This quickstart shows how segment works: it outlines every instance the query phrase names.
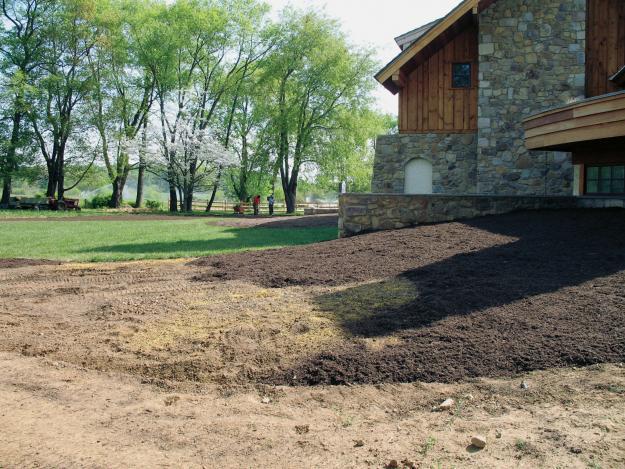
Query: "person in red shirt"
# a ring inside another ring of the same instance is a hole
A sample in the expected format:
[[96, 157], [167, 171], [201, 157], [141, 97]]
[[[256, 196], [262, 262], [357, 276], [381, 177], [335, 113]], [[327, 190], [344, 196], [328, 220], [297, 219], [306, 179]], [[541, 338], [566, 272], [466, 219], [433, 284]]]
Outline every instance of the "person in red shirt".
[[261, 201], [261, 197], [260, 195], [256, 195], [253, 200], [253, 204], [254, 214], [256, 216], [260, 215], [259, 214], [260, 205]]

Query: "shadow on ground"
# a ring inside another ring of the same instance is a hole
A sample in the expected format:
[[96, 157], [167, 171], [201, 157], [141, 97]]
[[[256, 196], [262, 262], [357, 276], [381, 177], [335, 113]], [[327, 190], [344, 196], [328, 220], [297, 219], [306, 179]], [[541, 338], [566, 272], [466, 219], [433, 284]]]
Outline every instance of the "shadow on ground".
[[[351, 339], [346, 347], [310, 358], [284, 373], [277, 381], [293, 384], [340, 384], [348, 382], [425, 381], [453, 381], [469, 377], [506, 375], [551, 367], [625, 361], [625, 211], [605, 211], [601, 212], [564, 212], [524, 214], [479, 219], [463, 223], [466, 227], [513, 238], [510, 242], [471, 252], [456, 253], [438, 261], [405, 271], [396, 277], [319, 296], [315, 300], [318, 308], [338, 321]], [[382, 340], [389, 335], [399, 339], [399, 344], [371, 348], [371, 340]], [[419, 236], [419, 229], [414, 229], [414, 236]]]
[[105, 245], [83, 249], [77, 252], [81, 254], [92, 254], [96, 257], [100, 255], [115, 254], [131, 257], [138, 256], [146, 256], [150, 257], [159, 256], [166, 257], [171, 256], [186, 257], [233, 252], [244, 250], [259, 250], [276, 248], [295, 245], [302, 245], [324, 241], [335, 238], [337, 234], [329, 229], [301, 229], [297, 228], [289, 229], [280, 228], [274, 229], [254, 227], [250, 228], [231, 228], [220, 232], [217, 238], [181, 240], [158, 242], [140, 242]]
[[[496, 218], [478, 219], [464, 223], [469, 227], [514, 237], [519, 240], [474, 252], [457, 254], [438, 262], [405, 272], [393, 280], [360, 286], [317, 298], [317, 302], [322, 310], [333, 312], [348, 332], [355, 335], [370, 337], [382, 336], [404, 330], [427, 326], [453, 315], [468, 315], [496, 307], [502, 307], [533, 297], [558, 291], [564, 288], [577, 286], [594, 279], [606, 277], [625, 270], [625, 212], [610, 212], [614, 217], [576, 217], [566, 220], [556, 216], [553, 221], [542, 219], [539, 226], [529, 226], [509, 218], [507, 223], [499, 223]], [[354, 313], [359, 309], [363, 314]]]

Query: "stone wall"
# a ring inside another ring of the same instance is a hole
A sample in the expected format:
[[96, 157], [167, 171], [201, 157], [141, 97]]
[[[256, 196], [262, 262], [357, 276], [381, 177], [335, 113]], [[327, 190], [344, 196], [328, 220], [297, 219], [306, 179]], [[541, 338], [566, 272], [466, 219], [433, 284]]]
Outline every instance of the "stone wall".
[[574, 208], [578, 206], [580, 199], [573, 197], [506, 196], [476, 196], [419, 195], [378, 194], [344, 194], [340, 196], [339, 223], [340, 237], [346, 237], [368, 232], [404, 228], [425, 223], [432, 223], [473, 218], [480, 216], [501, 214], [519, 210], [552, 209]]
[[570, 154], [557, 152], [530, 152], [525, 148], [522, 119], [547, 108], [559, 106], [584, 97], [586, 0], [500, 0], [480, 14], [479, 49], [478, 147], [477, 192], [483, 194], [525, 194], [572, 195], [573, 170]]
[[388, 135], [379, 137], [377, 142], [372, 185], [372, 191], [376, 193], [387, 193], [404, 194], [404, 167], [412, 158], [423, 158], [432, 163], [433, 175], [433, 193], [457, 194], [475, 193], [477, 180], [476, 170], [477, 166], [477, 141], [476, 134], [454, 134], [430, 133], [428, 134], [412, 134]]

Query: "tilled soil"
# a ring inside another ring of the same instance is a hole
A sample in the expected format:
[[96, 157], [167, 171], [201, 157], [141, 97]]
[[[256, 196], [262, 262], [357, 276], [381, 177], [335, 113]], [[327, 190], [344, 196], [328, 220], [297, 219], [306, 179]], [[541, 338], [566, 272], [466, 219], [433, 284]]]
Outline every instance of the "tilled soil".
[[11, 259], [0, 259], [0, 269], [7, 269], [23, 267], [32, 266], [54, 265], [58, 265], [62, 263], [56, 261], [44, 260], [26, 259], [15, 258]]
[[623, 211], [565, 211], [523, 213], [381, 233], [294, 248], [219, 256], [186, 263], [182, 261], [97, 264], [30, 265], [0, 270], [0, 350], [63, 361], [96, 370], [125, 372], [163, 386], [176, 388], [211, 382], [226, 385], [251, 383], [301, 385], [429, 381], [452, 382], [478, 377], [508, 376], [539, 369], [625, 361], [625, 216]]
[[[625, 358], [625, 215], [623, 211], [524, 213], [368, 235], [298, 248], [232, 255], [189, 262], [183, 260], [93, 264], [50, 264], [17, 260], [0, 263], [0, 463], [12, 467], [144, 467], [167, 466], [202, 467], [624, 467]], [[468, 446], [474, 434], [484, 435], [489, 443], [483, 451]], [[450, 396], [456, 403], [447, 411], [432, 411]], [[579, 367], [606, 361], [614, 364]], [[351, 386], [310, 386], [345, 383]]]
[[[428, 381], [449, 382], [480, 376], [505, 376], [531, 370], [625, 360], [625, 214], [621, 211], [565, 211], [520, 213], [462, 223], [442, 224], [330, 242], [311, 247], [240, 254], [196, 261], [195, 265], [209, 269], [195, 278], [208, 281], [238, 279], [273, 288], [294, 285], [337, 285], [374, 280], [396, 275], [413, 286], [415, 297], [399, 305], [382, 303], [360, 314], [351, 307], [335, 308], [353, 298], [385, 288], [384, 281], [352, 286], [345, 290], [315, 299], [322, 310], [328, 303], [334, 306], [333, 314], [349, 337], [341, 346], [306, 358], [279, 373], [271, 371], [260, 378], [271, 383], [304, 385]], [[362, 339], [393, 336], [397, 342], [374, 350]]]

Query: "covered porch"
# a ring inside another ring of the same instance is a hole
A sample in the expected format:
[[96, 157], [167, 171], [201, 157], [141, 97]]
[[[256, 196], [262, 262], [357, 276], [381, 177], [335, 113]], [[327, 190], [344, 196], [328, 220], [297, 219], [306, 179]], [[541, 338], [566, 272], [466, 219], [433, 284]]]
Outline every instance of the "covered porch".
[[566, 151], [572, 153], [575, 170], [575, 195], [594, 197], [625, 197], [625, 90], [587, 99], [562, 107], [545, 111], [524, 120], [525, 140], [528, 149], [535, 150]]

